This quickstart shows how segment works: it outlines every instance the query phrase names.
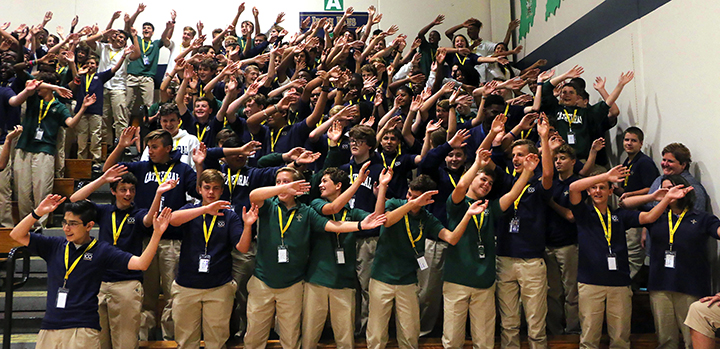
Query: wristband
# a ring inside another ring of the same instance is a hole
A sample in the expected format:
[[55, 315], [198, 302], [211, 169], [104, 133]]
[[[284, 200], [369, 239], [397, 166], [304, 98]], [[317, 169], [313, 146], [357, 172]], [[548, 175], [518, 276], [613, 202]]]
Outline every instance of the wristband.
[[278, 108], [277, 104], [274, 104], [273, 106], [275, 109], [274, 113], [275, 113], [279, 112], [279, 108]]
[[262, 111], [265, 118], [268, 118], [269, 117], [266, 110], [264, 110]]
[[295, 159], [293, 162], [293, 165], [296, 169], [302, 166], [303, 165], [301, 165], [298, 163], [297, 162]]
[[331, 91], [331, 87], [329, 86], [321, 86], [322, 93], [323, 92], [329, 92]]
[[515, 139], [519, 138], [511, 131], [507, 132], [514, 137]]
[[38, 215], [34, 210], [34, 208], [31, 212], [32, 217], [37, 220], [40, 220], [41, 218], [42, 217]]
[[362, 221], [358, 221], [358, 225], [357, 227], [358, 231], [362, 231], [363, 230], [361, 225]]
[[540, 81], [538, 81], [537, 84], [538, 86], [542, 86], [544, 83]]

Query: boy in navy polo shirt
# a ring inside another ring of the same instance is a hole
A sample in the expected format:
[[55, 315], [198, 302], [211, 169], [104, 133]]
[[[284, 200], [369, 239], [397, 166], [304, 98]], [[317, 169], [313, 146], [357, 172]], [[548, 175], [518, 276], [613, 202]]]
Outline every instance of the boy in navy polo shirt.
[[[628, 158], [621, 164], [629, 169], [629, 174], [619, 185], [613, 192], [620, 197], [620, 202], [627, 197], [647, 194], [654, 180], [660, 175], [657, 167], [651, 158], [643, 153], [642, 149], [644, 138], [644, 133], [640, 128], [632, 126], [626, 129], [624, 133], [623, 146]], [[642, 231], [643, 228], [631, 228], [626, 233], [630, 266], [630, 277], [633, 278], [644, 263], [646, 253], [641, 243]]]
[[230, 208], [230, 202], [220, 200], [225, 180], [218, 170], [208, 169], [200, 175], [200, 184], [198, 190], [202, 197], [202, 204], [187, 204], [173, 214], [170, 222], [174, 226], [182, 228], [184, 243], [181, 250], [177, 277], [172, 285], [173, 301], [173, 318], [175, 326], [175, 337], [179, 347], [199, 347], [202, 333], [206, 348], [221, 349], [229, 337], [229, 322], [235, 293], [237, 286], [232, 277], [232, 265], [231, 252], [239, 241], [243, 228], [239, 216]]
[[64, 217], [62, 224], [65, 237], [50, 237], [28, 232], [37, 219], [54, 211], [66, 199], [58, 195], [48, 195], [32, 213], [24, 218], [9, 235], [15, 240], [25, 246], [45, 260], [48, 266], [48, 286], [47, 309], [38, 335], [37, 348], [55, 347], [60, 342], [71, 348], [100, 348], [99, 336], [100, 328], [98, 310], [98, 294], [104, 274], [108, 271], [124, 272], [147, 269], [156, 251], [159, 241], [169, 222], [171, 210], [167, 209], [153, 219], [154, 230], [149, 244], [139, 257], [119, 249], [106, 242], [93, 239], [89, 233], [95, 223], [95, 210], [92, 203], [85, 201], [66, 204]]
[[[111, 79], [122, 66], [126, 56], [132, 53], [133, 48], [130, 46], [124, 50], [122, 56], [115, 66], [108, 70], [101, 72], [97, 72], [99, 58], [95, 55], [90, 55], [81, 70], [77, 70], [76, 65], [71, 62], [70, 65], [74, 80], [69, 83], [69, 87], [73, 90], [76, 103], [75, 112], [78, 112], [86, 95], [96, 95], [96, 102], [88, 107], [83, 118], [78, 122], [77, 129], [78, 159], [87, 159], [91, 155], [95, 167], [99, 169], [99, 165], [101, 161], [101, 149], [103, 102], [104, 84]], [[90, 142], [90, 147], [88, 150], [88, 142]]]
[[[575, 181], [569, 188], [570, 201], [578, 232], [579, 257], [578, 272], [579, 313], [582, 330], [580, 341], [581, 347], [598, 347], [602, 330], [603, 316], [607, 311], [607, 324], [611, 347], [620, 348], [630, 348], [630, 321], [632, 309], [628, 255], [624, 232], [627, 228], [637, 227], [655, 222], [665, 210], [671, 201], [683, 198], [687, 192], [678, 186], [671, 188], [659, 204], [648, 212], [629, 211], [621, 209], [611, 211], [608, 205], [608, 200], [611, 193], [611, 183], [621, 183], [630, 172], [626, 167], [619, 165], [605, 173]], [[592, 202], [591, 205], [582, 204], [582, 193], [586, 189]]]
[[[190, 103], [193, 107], [192, 113], [188, 108], [185, 101], [188, 85], [193, 77], [193, 66], [187, 63], [184, 72], [184, 78], [175, 97], [175, 101], [178, 107], [178, 114], [182, 122], [181, 127], [188, 131], [189, 134], [196, 136], [199, 141], [204, 143], [208, 146], [215, 146], [215, 135], [223, 128], [223, 119], [213, 118], [216, 102], [215, 100], [203, 95], [198, 98], [190, 98]], [[197, 81], [197, 89], [200, 90], [202, 86], [201, 81]]]

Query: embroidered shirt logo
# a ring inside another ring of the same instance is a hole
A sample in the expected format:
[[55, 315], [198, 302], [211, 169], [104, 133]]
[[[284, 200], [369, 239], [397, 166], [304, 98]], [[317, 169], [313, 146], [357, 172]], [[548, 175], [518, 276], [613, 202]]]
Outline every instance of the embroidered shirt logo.
[[92, 261], [93, 255], [93, 253], [89, 252], [88, 252], [83, 255], [83, 260], [90, 261]]

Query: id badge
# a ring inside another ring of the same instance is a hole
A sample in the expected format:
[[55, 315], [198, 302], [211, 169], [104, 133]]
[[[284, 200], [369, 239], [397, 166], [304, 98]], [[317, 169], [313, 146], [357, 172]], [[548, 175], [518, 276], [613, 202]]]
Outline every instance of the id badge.
[[62, 287], [61, 286], [58, 290], [57, 300], [56, 304], [56, 308], [60, 309], [64, 309], [66, 306], [67, 297], [69, 292], [69, 289]]
[[278, 247], [278, 263], [284, 264], [285, 263], [289, 263], [289, 254], [286, 246], [282, 245]]
[[41, 140], [43, 136], [44, 132], [44, 130], [42, 128], [38, 127], [36, 131], [35, 139], [37, 140]]
[[568, 140], [568, 144], [570, 145], [574, 145], [575, 143], [575, 133], [571, 130], [570, 130], [567, 135]]
[[148, 57], [144, 55], [143, 56], [143, 64], [146, 65], [150, 65], [150, 62]]
[[428, 265], [426, 260], [424, 256], [418, 256], [417, 259], [418, 264], [421, 271], [428, 269]]
[[336, 263], [339, 265], [343, 265], [345, 264], [345, 260], [344, 249], [342, 248], [338, 248], [335, 250], [336, 254]]
[[520, 222], [518, 217], [513, 217], [510, 222], [509, 227], [509, 232], [512, 233], [519, 233], [519, 230]]
[[480, 241], [478, 244], [478, 254], [480, 259], [484, 259], [486, 257], [485, 252], [485, 246]]
[[675, 267], [675, 263], [676, 251], [671, 251], [667, 250], [669, 251], [665, 251], [665, 262], [664, 264], [665, 268], [670, 268], [674, 269]]
[[615, 254], [613, 253], [611, 253], [607, 255], [608, 265], [609, 270], [612, 271], [616, 271], [617, 269], [617, 259]]
[[203, 273], [209, 273], [209, 268], [210, 260], [211, 256], [207, 254], [201, 254], [199, 257], [199, 263], [198, 272]]

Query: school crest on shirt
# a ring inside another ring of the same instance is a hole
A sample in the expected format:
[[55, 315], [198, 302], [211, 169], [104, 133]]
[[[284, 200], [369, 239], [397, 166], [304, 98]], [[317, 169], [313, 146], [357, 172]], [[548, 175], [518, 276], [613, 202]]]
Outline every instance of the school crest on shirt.
[[695, 225], [697, 222], [697, 220], [693, 219], [691, 220], [691, 224]]
[[616, 215], [611, 215], [611, 218], [613, 222], [619, 222], [618, 216]]
[[135, 217], [129, 217], [127, 221], [128, 224], [135, 224]]
[[225, 222], [226, 221], [222, 220], [218, 222], [218, 227], [220, 228], [224, 228], [225, 226]]
[[302, 214], [298, 214], [295, 216], [298, 222], [301, 222], [303, 217]]
[[396, 161], [394, 165], [394, 167], [397, 167], [401, 165], [401, 162], [400, 161]]
[[93, 255], [93, 253], [91, 252], [86, 252], [88, 253], [84, 253], [83, 258], [83, 260], [90, 261], [92, 261]]
[[528, 187], [527, 192], [530, 193], [534, 193], [535, 191], [535, 187]]

